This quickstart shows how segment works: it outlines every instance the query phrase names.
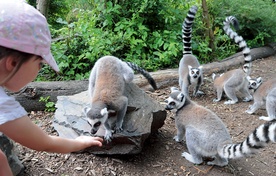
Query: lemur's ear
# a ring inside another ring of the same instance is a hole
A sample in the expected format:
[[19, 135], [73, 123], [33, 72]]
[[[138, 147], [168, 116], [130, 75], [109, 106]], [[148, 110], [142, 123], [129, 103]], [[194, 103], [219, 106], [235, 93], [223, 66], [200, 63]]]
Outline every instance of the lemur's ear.
[[183, 102], [184, 98], [185, 100], [185, 96], [182, 92], [178, 94], [177, 99], [181, 102]]
[[193, 69], [192, 68], [192, 66], [190, 65], [188, 65], [189, 70]]
[[198, 69], [201, 70], [202, 70], [203, 66], [199, 66]]
[[262, 83], [263, 82], [262, 77], [258, 77], [257, 80], [258, 83]]
[[171, 87], [171, 89], [170, 87], [171, 93], [177, 91], [179, 91], [179, 89], [175, 87]]
[[107, 108], [103, 108], [100, 112], [102, 116], [104, 116], [108, 114]]
[[213, 81], [216, 77], [216, 74], [214, 73], [212, 73], [212, 79]]
[[85, 107], [83, 108], [83, 112], [85, 115], [89, 112], [87, 111], [90, 111], [91, 108], [89, 107]]

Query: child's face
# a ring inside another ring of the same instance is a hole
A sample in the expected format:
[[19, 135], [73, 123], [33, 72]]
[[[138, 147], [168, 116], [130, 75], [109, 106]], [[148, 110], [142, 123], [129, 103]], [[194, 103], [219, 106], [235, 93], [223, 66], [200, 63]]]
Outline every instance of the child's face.
[[22, 88], [30, 82], [34, 80], [36, 78], [38, 73], [41, 68], [43, 63], [44, 63], [42, 59], [38, 56], [34, 55], [34, 56], [24, 63], [22, 65], [13, 77], [8, 81], [4, 84], [4, 87], [10, 91], [15, 92], [19, 91]]

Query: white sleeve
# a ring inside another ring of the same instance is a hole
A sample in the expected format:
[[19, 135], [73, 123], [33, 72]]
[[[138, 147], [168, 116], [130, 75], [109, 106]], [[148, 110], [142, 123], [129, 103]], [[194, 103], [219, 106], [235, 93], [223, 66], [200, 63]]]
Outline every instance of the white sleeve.
[[1, 125], [9, 121], [11, 121], [24, 116], [28, 114], [27, 113], [26, 110], [22, 107], [18, 101], [16, 101], [14, 97], [8, 96], [4, 90], [4, 88], [0, 86], [0, 125]]

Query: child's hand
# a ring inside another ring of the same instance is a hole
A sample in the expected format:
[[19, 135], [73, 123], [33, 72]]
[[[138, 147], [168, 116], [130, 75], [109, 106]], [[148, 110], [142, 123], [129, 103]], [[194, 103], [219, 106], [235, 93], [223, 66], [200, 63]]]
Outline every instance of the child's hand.
[[97, 146], [101, 147], [102, 145], [103, 139], [99, 137], [84, 136], [80, 136], [75, 139], [85, 144], [86, 148], [89, 147], [93, 146]]

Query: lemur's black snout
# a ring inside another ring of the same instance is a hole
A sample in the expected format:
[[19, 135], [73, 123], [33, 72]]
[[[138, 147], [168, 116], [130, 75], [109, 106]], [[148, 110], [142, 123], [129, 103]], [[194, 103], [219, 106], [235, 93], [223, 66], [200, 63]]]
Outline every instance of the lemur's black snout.
[[174, 108], [171, 108], [171, 107], [167, 105], [165, 108], [165, 110], [172, 110]]
[[91, 134], [96, 134], [98, 130], [92, 129], [91, 130]]

